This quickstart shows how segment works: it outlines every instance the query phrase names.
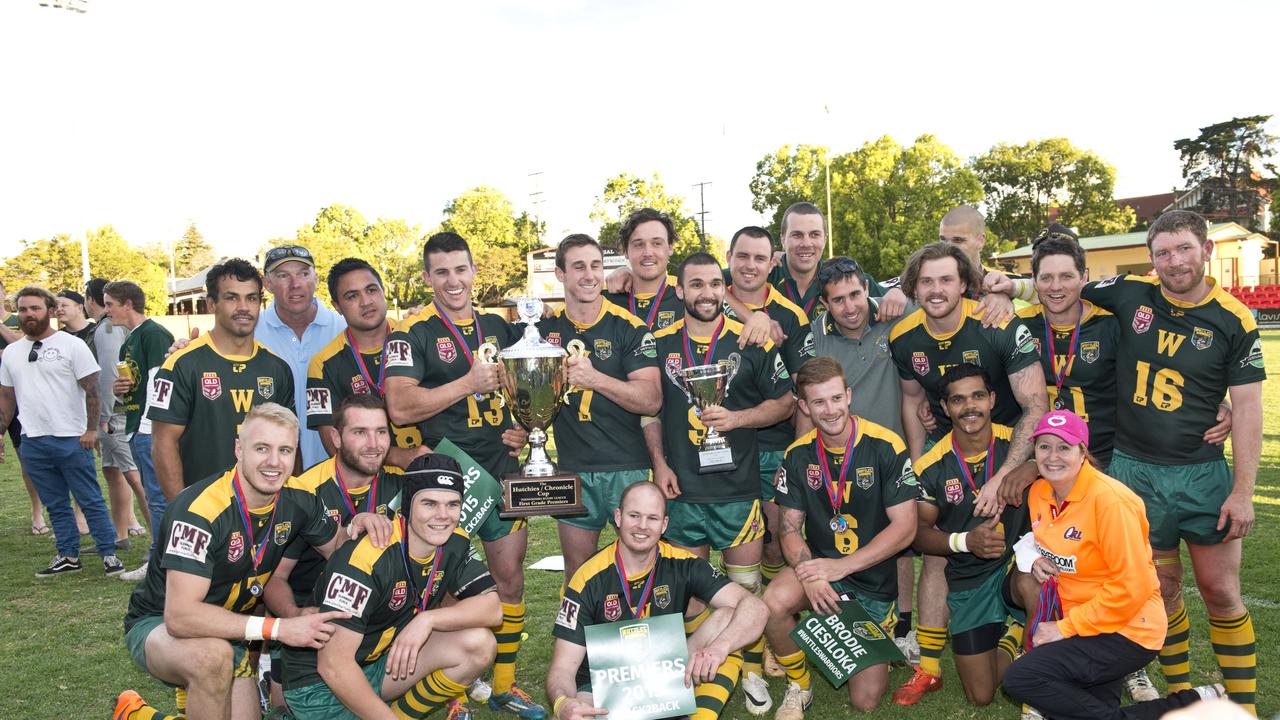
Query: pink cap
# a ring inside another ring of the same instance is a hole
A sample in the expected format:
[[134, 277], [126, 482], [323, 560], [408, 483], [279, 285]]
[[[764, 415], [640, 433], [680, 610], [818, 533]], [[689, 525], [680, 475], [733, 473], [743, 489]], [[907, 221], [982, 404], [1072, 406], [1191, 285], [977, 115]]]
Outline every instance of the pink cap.
[[1033, 433], [1033, 438], [1048, 434], [1057, 436], [1071, 445], [1083, 444], [1087, 449], [1089, 433], [1086, 423], [1076, 414], [1067, 410], [1054, 410], [1044, 415], [1038, 423]]

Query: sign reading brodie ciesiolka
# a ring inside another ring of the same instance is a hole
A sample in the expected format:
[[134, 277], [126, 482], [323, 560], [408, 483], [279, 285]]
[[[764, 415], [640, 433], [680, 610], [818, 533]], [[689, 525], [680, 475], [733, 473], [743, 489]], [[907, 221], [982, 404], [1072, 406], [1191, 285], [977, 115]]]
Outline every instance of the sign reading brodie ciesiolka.
[[816, 666], [834, 687], [840, 687], [854, 675], [875, 664], [906, 660], [892, 639], [870, 617], [856, 600], [849, 599], [840, 601], [841, 613], [826, 616], [810, 613], [791, 633], [792, 638], [804, 652], [810, 663]]

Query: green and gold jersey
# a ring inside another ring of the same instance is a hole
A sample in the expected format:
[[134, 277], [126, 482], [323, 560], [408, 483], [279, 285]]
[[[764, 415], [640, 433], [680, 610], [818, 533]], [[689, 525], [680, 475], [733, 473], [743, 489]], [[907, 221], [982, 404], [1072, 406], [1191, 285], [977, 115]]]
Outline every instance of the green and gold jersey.
[[676, 292], [677, 281], [674, 276], [667, 274], [665, 284], [660, 291], [660, 297], [655, 308], [654, 297], [659, 293], [639, 293], [605, 292], [604, 296], [607, 301], [627, 310], [638, 318], [654, 331], [668, 327], [684, 317], [685, 305]]
[[[988, 459], [988, 450], [964, 458], [967, 474], [961, 467], [952, 443], [952, 434], [948, 433], [913, 465], [918, 479], [921, 501], [936, 506], [939, 512], [934, 526], [944, 533], [960, 533], [970, 531], [991, 518], [974, 517], [974, 505], [979, 491], [988, 477], [988, 467], [993, 472], [1005, 463], [1013, 429], [1002, 425], [992, 425], [992, 457]], [[982, 584], [991, 573], [1001, 570], [1011, 557], [1013, 546], [1030, 528], [1025, 500], [1021, 506], [1007, 505], [999, 519], [1006, 543], [1006, 554], [994, 559], [983, 559], [971, 553], [956, 553], [947, 556], [946, 575], [950, 592], [966, 590]]]
[[[591, 390], [569, 389], [564, 395], [565, 406], [556, 415], [553, 429], [560, 469], [573, 472], [602, 472], [651, 468], [651, 461], [641, 435], [639, 415], [627, 411], [608, 398]], [[594, 369], [616, 379], [626, 381], [630, 373], [640, 369], [658, 366], [654, 337], [642, 321], [624, 309], [604, 299], [598, 316], [590, 326], [581, 326], [571, 320], [562, 307], [553, 317], [541, 320], [538, 325], [541, 336], [554, 345], [565, 347], [574, 340], [582, 341]]]
[[[436, 388], [461, 378], [471, 370], [473, 354], [483, 342], [494, 343], [500, 350], [519, 340], [523, 333], [499, 315], [477, 310], [472, 320], [455, 323], [456, 336], [434, 303], [405, 318], [387, 340], [386, 355], [386, 377], [412, 377], [421, 387]], [[515, 470], [515, 461], [501, 441], [503, 431], [513, 426], [511, 417], [499, 391], [478, 397], [470, 395], [418, 425], [423, 441], [432, 448], [446, 436], [497, 479]], [[476, 331], [476, 317], [480, 324], [480, 332]]]
[[[382, 397], [381, 383], [384, 348], [359, 349], [365, 372], [358, 365], [346, 331], [336, 336], [311, 359], [308, 370], [306, 394], [306, 426], [311, 429], [334, 425], [333, 414], [344, 399], [352, 395], [374, 393]], [[422, 435], [417, 427], [402, 427], [392, 424], [391, 429], [396, 446], [403, 449], [422, 445]]]
[[[592, 556], [572, 576], [564, 593], [552, 632], [553, 636], [581, 646], [586, 646], [586, 626], [625, 620], [686, 613], [691, 599], [696, 598], [706, 604], [731, 580], [707, 560], [662, 541], [658, 543], [656, 560], [651, 568], [628, 568], [627, 588], [624, 592], [617, 562], [617, 540]], [[589, 659], [585, 658], [576, 675], [579, 686], [589, 683]], [[648, 600], [641, 600], [651, 573], [653, 577]], [[626, 606], [631, 602], [643, 603], [640, 608]]]
[[950, 430], [950, 421], [943, 411], [940, 400], [943, 393], [942, 377], [948, 368], [963, 363], [978, 365], [987, 371], [996, 393], [996, 404], [992, 418], [993, 422], [1013, 426], [1021, 416], [1022, 410], [1010, 386], [1009, 376], [1040, 361], [1033, 335], [1020, 318], [1015, 317], [998, 326], [983, 328], [978, 302], [961, 298], [963, 312], [960, 324], [954, 332], [941, 336], [934, 336], [927, 327], [925, 310], [919, 309], [899, 321], [890, 333], [890, 349], [900, 377], [908, 380], [915, 379], [925, 390], [937, 427], [932, 436], [935, 440]]
[[1170, 465], [1206, 462], [1223, 458], [1223, 446], [1204, 443], [1203, 432], [1216, 423], [1217, 408], [1229, 387], [1266, 380], [1260, 335], [1250, 310], [1207, 277], [1211, 292], [1195, 306], [1165, 297], [1157, 278], [1129, 275], [1087, 284], [1082, 296], [1115, 314], [1123, 338], [1117, 357], [1117, 409], [1115, 447], [1147, 462]]
[[[801, 308], [785, 298], [776, 288], [767, 285], [767, 297], [763, 306], [747, 305], [752, 310], [763, 309], [772, 320], [778, 322], [786, 336], [779, 349], [789, 373], [794, 375], [804, 361], [815, 356], [814, 336], [808, 319]], [[795, 430], [793, 421], [789, 418], [781, 422], [758, 431], [760, 451], [782, 451], [795, 439]], [[740, 320], [726, 302], [723, 309], [728, 318]], [[731, 286], [729, 292], [734, 292]]]
[[[6, 313], [3, 319], [0, 323], [17, 333], [22, 333], [18, 316], [16, 313]], [[9, 345], [9, 342], [0, 336], [0, 351]]]
[[[339, 611], [350, 613], [352, 617], [332, 622], [363, 636], [354, 660], [362, 667], [377, 661], [390, 647], [395, 637], [415, 616], [425, 596], [427, 612], [439, 607], [447, 595], [461, 601], [489, 591], [496, 587], [487, 567], [479, 558], [465, 534], [458, 531], [426, 559], [409, 556], [399, 521], [396, 522], [390, 543], [384, 548], [378, 548], [366, 537], [357, 542], [346, 543], [334, 553], [325, 566], [309, 603], [324, 612]], [[321, 682], [315, 649], [285, 646], [283, 684], [286, 690]]]
[[166, 354], [174, 341], [174, 337], [168, 330], [152, 319], [147, 318], [130, 332], [120, 349], [119, 359], [128, 365], [132, 382], [131, 386], [121, 399], [126, 415], [126, 434], [138, 432], [142, 423], [148, 393], [155, 383], [148, 382], [152, 369], [157, 369], [164, 364]]
[[[825, 309], [820, 300], [820, 288], [815, 279], [803, 293], [799, 292], [798, 285], [791, 274], [784, 255], [781, 263], [771, 269], [768, 278], [768, 283], [793, 304], [801, 309], [809, 321], [813, 322]], [[864, 273], [864, 278], [869, 298], [881, 298], [891, 287], [878, 284], [871, 275]], [[725, 275], [725, 283], [731, 282], [727, 269]]]
[[240, 424], [252, 405], [274, 402], [294, 411], [293, 373], [287, 363], [255, 341], [249, 356], [224, 356], [214, 347], [209, 334], [204, 334], [166, 359], [153, 381], [148, 416], [151, 421], [185, 426], [179, 445], [184, 482], [188, 486], [235, 464], [234, 446]]
[[[394, 519], [396, 515], [392, 501], [400, 495], [403, 485], [403, 470], [393, 466], [384, 466], [374, 482], [361, 488], [347, 488], [339, 476], [336, 458], [330, 457], [295, 478], [295, 484], [319, 497], [334, 521], [341, 526], [347, 525], [356, 514], [367, 512], [377, 513]], [[295, 540], [286, 550], [286, 557], [298, 560], [289, 577], [289, 584], [293, 591], [297, 602], [302, 603], [309, 598], [324, 565], [324, 558], [307, 543]]]
[[[908, 501], [915, 501], [919, 494], [918, 484], [903, 440], [887, 428], [861, 418], [850, 418], [857, 423], [851, 457], [845, 458], [846, 447], [823, 448], [833, 487], [838, 487], [841, 470], [849, 462], [838, 514], [833, 507], [818, 454], [819, 443], [816, 429], [794, 442], [787, 450], [775, 481], [776, 501], [780, 506], [803, 511], [805, 515], [805, 539], [814, 556], [837, 559], [849, 555], [868, 543], [889, 525], [887, 509]], [[890, 557], [881, 563], [844, 578], [845, 583], [873, 599], [890, 600], [897, 595], [896, 557]]]
[[726, 472], [699, 474], [699, 449], [707, 430], [699, 419], [691, 396], [684, 387], [679, 374], [681, 368], [726, 362], [730, 372], [725, 382], [724, 408], [732, 411], [755, 407], [767, 400], [778, 398], [792, 391], [792, 379], [776, 346], [769, 342], [763, 347], [737, 348], [742, 325], [734, 320], [722, 318], [719, 332], [714, 339], [707, 337], [688, 337], [689, 347], [685, 348], [685, 323], [683, 319], [655, 333], [658, 356], [663, 365], [661, 418], [665, 459], [677, 477], [681, 492], [680, 501], [694, 503], [724, 503], [760, 499], [758, 432], [752, 428], [737, 428], [725, 434], [737, 468]]
[[[1116, 359], [1120, 344], [1119, 324], [1114, 314], [1083, 300], [1084, 305], [1078, 335], [1074, 326], [1052, 326], [1052, 352], [1046, 351], [1046, 318], [1039, 303], [1016, 311], [1032, 333], [1039, 351], [1051, 408], [1071, 410], [1085, 420], [1089, 429], [1089, 450], [1105, 468], [1109, 463], [1114, 443], [1116, 424]], [[1057, 376], [1062, 376], [1061, 392], [1055, 384]]]
[[[164, 542], [153, 547], [145, 579], [133, 590], [125, 620], [126, 631], [140, 618], [164, 614], [167, 572], [178, 571], [208, 579], [211, 583], [203, 601], [240, 614], [251, 614], [261, 600], [261, 592], [289, 545], [296, 539], [318, 547], [331, 541], [339, 528], [319, 497], [290, 478], [281, 489], [275, 502], [266, 507], [248, 509], [251, 531], [245, 527], [243, 507], [235, 489], [236, 469], [232, 469], [186, 487], [167, 507], [159, 536]], [[254, 559], [257, 552], [263, 553], [255, 571]]]

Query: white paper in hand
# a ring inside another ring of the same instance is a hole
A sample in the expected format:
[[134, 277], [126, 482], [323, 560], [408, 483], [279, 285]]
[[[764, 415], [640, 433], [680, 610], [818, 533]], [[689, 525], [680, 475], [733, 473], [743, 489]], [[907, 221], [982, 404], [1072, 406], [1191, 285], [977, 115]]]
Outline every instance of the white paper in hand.
[[1022, 536], [1014, 546], [1015, 558], [1018, 570], [1024, 573], [1030, 573], [1033, 564], [1036, 558], [1041, 557], [1033, 533], [1029, 532]]

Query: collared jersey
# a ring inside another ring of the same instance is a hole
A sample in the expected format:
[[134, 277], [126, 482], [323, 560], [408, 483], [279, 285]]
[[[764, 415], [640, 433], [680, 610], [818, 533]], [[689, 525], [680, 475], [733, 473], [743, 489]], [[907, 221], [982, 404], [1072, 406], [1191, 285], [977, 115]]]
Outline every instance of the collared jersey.
[[[655, 313], [653, 306], [655, 293], [639, 293], [605, 292], [604, 296], [606, 300], [622, 308], [626, 309], [648, 325], [654, 331], [666, 328], [684, 317], [685, 305], [676, 292], [677, 279], [669, 273], [666, 277], [666, 284], [658, 301], [658, 306]], [[649, 319], [652, 314], [653, 320], [649, 324]]]
[[1057, 625], [1064, 636], [1092, 636], [1115, 632], [1152, 651], [1161, 649], [1167, 630], [1167, 621], [1148, 538], [1150, 530], [1142, 500], [1120, 482], [1098, 471], [1086, 460], [1062, 505], [1056, 504], [1052, 485], [1042, 477], [1031, 486], [1027, 503], [1038, 552], [1056, 566], [1059, 572], [1057, 583], [1063, 618]]
[[140, 431], [149, 432], [150, 423], [146, 422], [144, 427], [144, 413], [146, 409], [147, 395], [154, 386], [153, 370], [157, 371], [165, 363], [165, 354], [174, 342], [174, 337], [168, 330], [152, 319], [147, 318], [130, 332], [120, 350], [119, 359], [128, 364], [133, 383], [122, 399], [126, 420], [126, 433], [131, 434]]
[[[972, 530], [991, 519], [974, 516], [974, 504], [987, 476], [988, 463], [994, 473], [1006, 460], [1013, 428], [994, 424], [991, 428], [994, 439], [994, 458], [988, 458], [986, 449], [977, 455], [964, 457], [969, 473], [968, 479], [961, 468], [952, 446], [952, 432], [946, 435], [919, 459], [913, 466], [919, 482], [921, 501], [934, 505], [940, 511], [934, 525], [938, 530], [948, 533], [960, 533]], [[983, 559], [971, 553], [955, 553], [947, 556], [946, 577], [950, 591], [967, 590], [982, 584], [991, 573], [1002, 570], [1011, 556], [1013, 545], [1030, 529], [1024, 502], [1022, 506], [1007, 505], [1000, 518], [1006, 544], [1006, 553], [994, 559]]]
[[[641, 437], [640, 416], [624, 409], [604, 394], [566, 387], [561, 401], [564, 405], [555, 416], [553, 430], [556, 443], [558, 465], [563, 470], [575, 472], [600, 472], [651, 468], [651, 461]], [[603, 299], [599, 314], [590, 326], [581, 326], [570, 319], [562, 307], [553, 316], [537, 322], [542, 337], [554, 345], [565, 347], [574, 340], [582, 341], [593, 369], [618, 380], [626, 381], [629, 374], [641, 368], [658, 368], [655, 340], [643, 321], [624, 309]]]
[[272, 401], [294, 411], [293, 373], [286, 363], [256, 341], [249, 356], [225, 356], [218, 352], [207, 333], [165, 359], [152, 384], [148, 415], [150, 421], [185, 426], [178, 445], [183, 467], [184, 484], [188, 486], [235, 464], [234, 448], [239, 426], [252, 406]]
[[[1084, 419], [1089, 429], [1089, 450], [1105, 467], [1110, 461], [1116, 427], [1116, 358], [1120, 348], [1120, 329], [1116, 318], [1112, 313], [1084, 300], [1084, 305], [1075, 352], [1070, 352], [1075, 326], [1052, 326], [1053, 352], [1045, 350], [1047, 319], [1040, 304], [1019, 309], [1017, 313], [1031, 332], [1040, 353], [1041, 365], [1045, 375], [1050, 404], [1057, 409], [1069, 409]], [[1055, 373], [1062, 371], [1065, 365], [1066, 373], [1060, 394], [1055, 384]]]
[[[496, 587], [492, 577], [464, 533], [457, 531], [427, 558], [415, 558], [408, 555], [398, 521], [386, 548], [378, 548], [366, 537], [357, 542], [346, 543], [334, 553], [323, 570], [310, 602], [322, 612], [341, 611], [350, 613], [352, 617], [332, 622], [363, 636], [354, 658], [362, 668], [376, 661], [390, 648], [395, 636], [415, 617], [415, 612], [428, 589], [429, 576], [437, 554], [441, 554], [426, 604], [427, 612], [439, 608], [447, 595], [461, 601], [479, 595]], [[285, 645], [283, 685], [287, 689], [297, 688], [323, 681], [317, 669], [316, 650]]]
[[[767, 285], [767, 296], [763, 306], [747, 305], [752, 310], [763, 310], [773, 320], [779, 323], [786, 337], [778, 348], [790, 375], [794, 375], [804, 361], [815, 356], [814, 337], [809, 320], [802, 309], [787, 299], [775, 287]], [[782, 451], [795, 439], [794, 423], [788, 418], [776, 424], [758, 431], [758, 438], [761, 451]], [[724, 306], [725, 316], [735, 320], [740, 320], [726, 302]], [[734, 292], [731, 286], [728, 292]]]
[[875, 321], [873, 309], [860, 339], [853, 339], [843, 336], [828, 313], [824, 312], [813, 324], [815, 355], [834, 358], [841, 364], [847, 385], [852, 391], [850, 399], [850, 414], [869, 419], [903, 436], [901, 408], [901, 387], [889, 347], [889, 335], [894, 324]]
[[1217, 408], [1229, 387], [1266, 380], [1260, 335], [1250, 310], [1208, 278], [1212, 290], [1199, 304], [1191, 305], [1165, 297], [1158, 278], [1127, 275], [1085, 285], [1083, 297], [1115, 313], [1123, 338], [1116, 361], [1118, 403], [1115, 447], [1148, 462], [1159, 464], [1202, 463], [1223, 458], [1223, 446], [1204, 443], [1203, 432], [1217, 423]]
[[[392, 501], [400, 495], [403, 487], [403, 470], [393, 466], [384, 466], [376, 479], [376, 495], [371, 496], [373, 484], [358, 488], [349, 488], [344, 492], [336, 477], [337, 459], [332, 457], [314, 466], [295, 479], [295, 484], [320, 498], [327, 512], [337, 525], [346, 526], [357, 513], [372, 512], [394, 519], [396, 515]], [[324, 558], [309, 544], [295, 540], [286, 550], [286, 557], [298, 560], [289, 576], [289, 584], [297, 598], [304, 601], [311, 593], [324, 565]]]
[[[771, 269], [768, 278], [768, 283], [776, 289], [788, 300], [802, 310], [811, 323], [825, 309], [820, 300], [820, 289], [815, 277], [803, 294], [799, 292], [798, 285], [793, 279], [784, 254], [781, 263]], [[876, 298], [884, 296], [890, 287], [877, 283], [871, 275], [863, 272], [863, 276], [869, 297]], [[729, 272], [725, 270], [725, 281], [730, 283]]]
[[[839, 499], [839, 512], [848, 528], [836, 534], [831, 526], [835, 514], [818, 457], [818, 435], [815, 429], [795, 441], [787, 450], [775, 481], [776, 501], [780, 506], [803, 511], [805, 515], [805, 536], [808, 546], [815, 556], [836, 559], [852, 554], [889, 526], [888, 508], [917, 499], [920, 490], [904, 441], [890, 430], [863, 418], [850, 418], [858, 423], [851, 457], [845, 458], [845, 447], [825, 447], [827, 464], [836, 485], [844, 463], [851, 463], [846, 479], [844, 493]], [[881, 563], [846, 577], [843, 581], [869, 597], [886, 600], [897, 596], [896, 557], [889, 557]]]
[[[317, 547], [332, 540], [338, 528], [319, 497], [290, 478], [281, 489], [275, 502], [268, 507], [248, 509], [253, 531], [246, 531], [240, 503], [233, 489], [235, 468], [188, 486], [167, 507], [159, 536], [165, 541], [153, 547], [145, 579], [132, 592], [125, 621], [126, 630], [143, 617], [164, 614], [167, 571], [176, 570], [208, 579], [211, 583], [203, 601], [240, 614], [252, 614], [261, 598], [250, 593], [254, 584], [263, 589], [286, 549], [296, 539]], [[265, 543], [263, 554], [256, 572], [253, 565], [254, 554]]]
[[[684, 319], [654, 334], [663, 372], [662, 384], [663, 400], [661, 418], [665, 459], [677, 476], [681, 490], [680, 501], [694, 503], [723, 503], [753, 500], [760, 498], [757, 430], [743, 427], [725, 433], [736, 468], [726, 472], [699, 474], [699, 449], [707, 430], [699, 419], [692, 398], [683, 385], [679, 372], [690, 363], [685, 355], [684, 340]], [[755, 407], [767, 400], [781, 397], [792, 390], [792, 380], [777, 347], [771, 342], [762, 347], [737, 348], [742, 324], [725, 317], [712, 357], [707, 357], [711, 338], [690, 337], [690, 344], [696, 365], [726, 362], [730, 369], [725, 388], [723, 407], [731, 411]]]
[[[384, 396], [376, 387], [372, 387], [357, 365], [346, 332], [339, 333], [312, 358], [308, 367], [306, 397], [306, 426], [312, 429], [334, 425], [333, 414], [344, 399], [352, 395], [376, 393], [380, 397]], [[422, 434], [416, 426], [403, 427], [392, 424], [391, 430], [397, 448], [416, 447], [422, 445]], [[372, 349], [360, 348], [360, 354], [374, 383], [379, 379], [385, 349], [380, 346]]]
[[[411, 377], [423, 388], [436, 388], [461, 378], [470, 371], [470, 363], [433, 303], [415, 314], [405, 318], [387, 340], [386, 377]], [[471, 394], [417, 425], [424, 442], [433, 447], [446, 437], [467, 453], [496, 478], [513, 471], [516, 464], [501, 440], [502, 432], [512, 426], [512, 419], [499, 390], [477, 399]], [[517, 341], [523, 334], [499, 315], [476, 310], [473, 319], [455, 323], [461, 338], [473, 355], [483, 342], [491, 342], [501, 349]], [[476, 317], [480, 324], [480, 338], [476, 330]]]
[[[552, 631], [553, 636], [581, 646], [586, 646], [585, 627], [592, 625], [633, 619], [633, 608], [626, 607], [628, 600], [623, 590], [616, 562], [617, 540], [596, 553], [578, 569], [568, 583]], [[707, 560], [659, 540], [656, 560], [650, 572], [647, 568], [631, 568], [627, 580], [631, 601], [638, 602], [651, 571], [654, 576], [650, 598], [639, 610], [639, 618], [686, 613], [690, 599], [696, 598], [706, 604], [731, 580]], [[589, 660], [585, 658], [576, 675], [579, 686], [589, 683]]]
[[950, 420], [942, 410], [941, 397], [944, 391], [942, 376], [949, 367], [964, 363], [976, 364], [987, 371], [996, 393], [996, 404], [992, 416], [993, 423], [1015, 426], [1022, 412], [1009, 383], [1009, 376], [1040, 361], [1033, 335], [1020, 318], [1015, 317], [998, 326], [983, 328], [977, 301], [961, 298], [962, 314], [960, 323], [956, 330], [944, 336], [934, 336], [928, 328], [924, 309], [917, 310], [895, 325], [890, 335], [890, 347], [900, 378], [917, 380], [925, 390], [937, 427], [932, 436], [937, 439], [950, 430]]

